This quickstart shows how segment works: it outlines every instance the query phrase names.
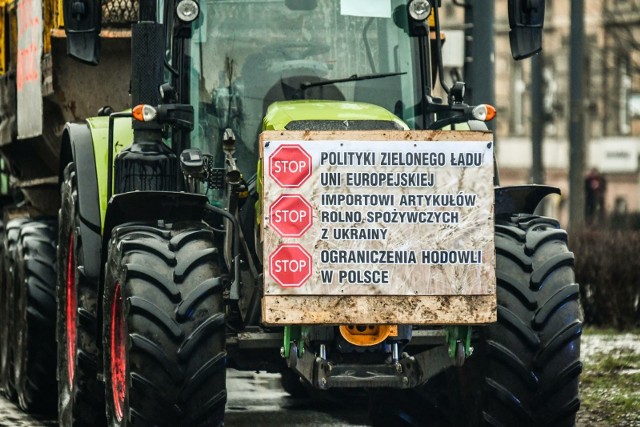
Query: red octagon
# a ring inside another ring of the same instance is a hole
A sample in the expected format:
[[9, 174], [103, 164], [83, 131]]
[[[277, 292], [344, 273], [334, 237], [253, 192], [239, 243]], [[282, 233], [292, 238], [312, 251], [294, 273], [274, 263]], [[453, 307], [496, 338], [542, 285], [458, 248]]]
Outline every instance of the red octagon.
[[273, 228], [283, 237], [301, 237], [311, 226], [313, 221], [312, 216], [312, 207], [301, 195], [295, 194], [283, 194], [270, 206], [269, 213], [269, 221]]
[[269, 256], [269, 274], [281, 287], [300, 287], [311, 277], [312, 271], [312, 260], [311, 256], [303, 247], [298, 244], [282, 244]]
[[283, 188], [298, 188], [311, 176], [312, 170], [312, 157], [303, 149], [298, 145], [286, 144], [278, 147], [269, 158], [269, 176]]

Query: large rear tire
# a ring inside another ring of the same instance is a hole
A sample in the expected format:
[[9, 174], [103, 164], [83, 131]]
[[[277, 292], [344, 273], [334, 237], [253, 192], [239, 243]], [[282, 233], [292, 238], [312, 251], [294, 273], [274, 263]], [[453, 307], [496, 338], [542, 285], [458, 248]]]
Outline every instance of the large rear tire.
[[56, 253], [56, 223], [52, 220], [34, 220], [22, 225], [19, 233], [15, 265], [16, 269], [14, 327], [14, 379], [19, 405], [24, 411], [50, 415], [55, 413], [57, 399], [55, 370], [56, 362], [55, 327], [56, 305], [55, 293], [56, 281], [55, 261]]
[[496, 220], [496, 233], [498, 322], [483, 329], [484, 339], [479, 348], [484, 368], [482, 403], [482, 419], [488, 425], [543, 426], [573, 426], [579, 406], [578, 384], [582, 366], [580, 359], [580, 338], [582, 330], [579, 302], [579, 286], [574, 282], [573, 255], [567, 248], [567, 235], [555, 220], [528, 215], [516, 215]]
[[97, 379], [98, 364], [97, 327], [98, 284], [88, 278], [84, 271], [83, 245], [78, 207], [78, 197], [75, 166], [72, 162], [65, 168], [64, 179], [61, 189], [61, 206], [59, 217], [58, 253], [57, 257], [58, 275], [57, 297], [58, 305], [56, 333], [58, 353], [58, 421], [61, 426], [75, 426], [98, 427], [106, 424], [103, 386]]
[[199, 223], [160, 226], [126, 225], [115, 229], [110, 243], [106, 269], [103, 320], [103, 350], [108, 424], [114, 426], [142, 425], [167, 426], [223, 426], [226, 389], [225, 319], [222, 294], [223, 284], [217, 251], [213, 241], [213, 233]]
[[14, 402], [17, 398], [13, 374], [13, 344], [14, 324], [13, 317], [15, 309], [15, 260], [16, 250], [20, 228], [29, 219], [23, 218], [17, 218], [9, 221], [6, 226], [3, 238], [2, 265], [2, 275], [1, 292], [0, 296], [2, 299], [0, 309], [0, 387], [5, 397]]

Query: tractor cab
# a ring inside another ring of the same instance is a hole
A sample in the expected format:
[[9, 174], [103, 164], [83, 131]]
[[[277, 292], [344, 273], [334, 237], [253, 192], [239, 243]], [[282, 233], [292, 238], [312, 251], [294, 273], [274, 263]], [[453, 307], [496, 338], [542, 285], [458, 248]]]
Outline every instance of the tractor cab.
[[[249, 177], [255, 172], [258, 156], [258, 136], [263, 129], [276, 129], [265, 117], [271, 104], [278, 103], [269, 116], [277, 116], [284, 130], [287, 117], [296, 117], [297, 129], [327, 130], [350, 129], [427, 129], [475, 119], [487, 119], [485, 110], [473, 111], [464, 109], [464, 83], [458, 82], [450, 88], [444, 81], [440, 57], [442, 36], [440, 32], [438, 10], [425, 0], [391, 0], [371, 2], [352, 0], [288, 0], [278, 1], [215, 0], [200, 2], [197, 17], [191, 25], [192, 32], [187, 57], [174, 58], [175, 68], [188, 62], [192, 68], [188, 77], [191, 103], [196, 108], [195, 131], [190, 135], [191, 146], [212, 153], [221, 153], [220, 146], [225, 129], [231, 129], [237, 139], [237, 159], [240, 170]], [[528, 6], [513, 0], [510, 5], [511, 40], [514, 57], [521, 59], [540, 50], [544, 3], [534, 2]], [[444, 100], [434, 96], [432, 83], [439, 79], [441, 88], [438, 92]], [[387, 120], [391, 113], [393, 125], [370, 123]], [[323, 123], [320, 128], [312, 126], [311, 120], [319, 124], [320, 116]], [[305, 101], [282, 104], [281, 101]], [[380, 108], [370, 108], [366, 103]]]
[[254, 174], [258, 156], [258, 136], [263, 129], [319, 129], [312, 124], [322, 122], [325, 129], [392, 129], [415, 128], [418, 120], [415, 106], [420, 98], [421, 76], [415, 53], [417, 41], [409, 36], [406, 2], [402, 0], [383, 2], [385, 7], [373, 7], [367, 2], [330, 0], [308, 1], [274, 1], [252, 2], [238, 0], [206, 2], [195, 26], [190, 51], [192, 70], [191, 93], [192, 105], [197, 106], [197, 126], [191, 136], [192, 145], [212, 154], [222, 151], [209, 145], [221, 142], [225, 129], [231, 129], [237, 139], [237, 159], [241, 170], [248, 175]]

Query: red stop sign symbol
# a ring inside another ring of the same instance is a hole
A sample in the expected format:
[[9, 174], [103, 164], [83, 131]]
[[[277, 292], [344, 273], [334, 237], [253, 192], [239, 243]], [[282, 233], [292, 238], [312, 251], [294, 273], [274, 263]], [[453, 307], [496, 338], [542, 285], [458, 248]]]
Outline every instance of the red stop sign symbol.
[[283, 237], [301, 237], [309, 228], [312, 224], [312, 207], [301, 195], [295, 194], [283, 194], [270, 206], [269, 213], [269, 221], [273, 228]]
[[269, 175], [274, 180], [283, 188], [298, 188], [311, 176], [312, 170], [312, 157], [303, 149], [298, 145], [286, 144], [278, 147], [269, 158]]
[[271, 277], [282, 287], [299, 287], [311, 277], [312, 271], [312, 258], [308, 252], [298, 244], [282, 244], [269, 256], [269, 272]]

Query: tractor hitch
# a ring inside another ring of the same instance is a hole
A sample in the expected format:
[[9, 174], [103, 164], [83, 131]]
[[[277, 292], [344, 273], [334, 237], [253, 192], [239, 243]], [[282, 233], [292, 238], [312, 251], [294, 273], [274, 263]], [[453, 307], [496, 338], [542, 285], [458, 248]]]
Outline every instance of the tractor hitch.
[[454, 365], [454, 360], [450, 358], [446, 346], [438, 346], [411, 356], [405, 353], [395, 362], [376, 364], [363, 364], [335, 363], [309, 351], [299, 352], [297, 348], [297, 344], [293, 343], [288, 354], [287, 365], [308, 382], [315, 388], [324, 390], [332, 388], [369, 388], [376, 387], [401, 389], [414, 388], [425, 383], [432, 377], [442, 371]]

